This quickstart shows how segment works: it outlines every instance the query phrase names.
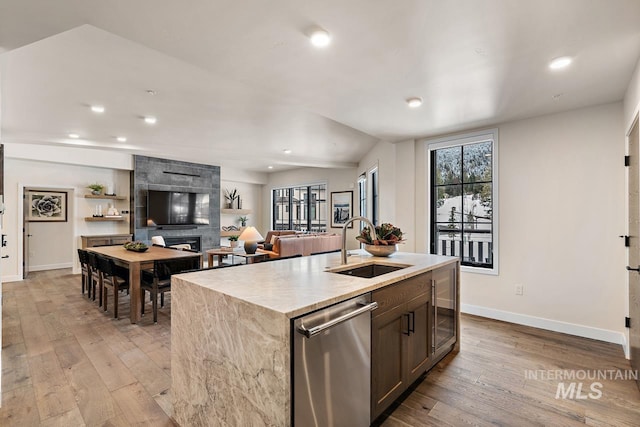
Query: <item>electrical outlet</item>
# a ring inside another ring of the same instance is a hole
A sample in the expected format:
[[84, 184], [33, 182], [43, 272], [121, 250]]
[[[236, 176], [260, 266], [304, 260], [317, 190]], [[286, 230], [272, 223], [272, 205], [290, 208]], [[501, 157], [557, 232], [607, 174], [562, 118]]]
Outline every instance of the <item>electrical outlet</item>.
[[516, 284], [515, 287], [515, 295], [523, 296], [523, 285], [521, 284]]

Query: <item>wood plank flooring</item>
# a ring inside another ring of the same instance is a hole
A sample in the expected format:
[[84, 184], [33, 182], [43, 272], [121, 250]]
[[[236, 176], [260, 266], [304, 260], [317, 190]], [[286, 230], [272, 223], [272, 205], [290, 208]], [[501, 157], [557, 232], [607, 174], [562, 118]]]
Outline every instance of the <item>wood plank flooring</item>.
[[[128, 297], [121, 298], [120, 319], [114, 321], [111, 311], [105, 313], [80, 293], [80, 275], [70, 275], [70, 269], [32, 273], [27, 281], [3, 284], [2, 406], [0, 410], [0, 426], [173, 426], [170, 390], [170, 296], [166, 307], [159, 311], [158, 324], [154, 325], [150, 313], [136, 326], [128, 322]], [[526, 379], [525, 370], [576, 370], [591, 372], [598, 370], [629, 370], [631, 365], [624, 357], [620, 346], [471, 316], [463, 316], [461, 326], [461, 353], [448, 357], [435, 368], [377, 423], [385, 427], [488, 425], [517, 426], [640, 426], [640, 394], [633, 380], [603, 380], [600, 399], [556, 399], [559, 379]], [[592, 380], [585, 380], [582, 393], [587, 396]]]

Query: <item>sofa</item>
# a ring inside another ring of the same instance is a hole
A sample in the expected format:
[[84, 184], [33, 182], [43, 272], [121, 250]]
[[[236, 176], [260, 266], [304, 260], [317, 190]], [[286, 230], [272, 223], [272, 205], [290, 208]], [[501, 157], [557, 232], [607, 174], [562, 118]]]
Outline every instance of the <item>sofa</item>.
[[342, 234], [331, 234], [319, 233], [317, 234], [294, 234], [275, 236], [272, 239], [271, 249], [258, 249], [259, 252], [268, 254], [270, 258], [276, 258], [300, 255], [307, 256], [316, 253], [336, 251], [341, 250], [342, 240]]

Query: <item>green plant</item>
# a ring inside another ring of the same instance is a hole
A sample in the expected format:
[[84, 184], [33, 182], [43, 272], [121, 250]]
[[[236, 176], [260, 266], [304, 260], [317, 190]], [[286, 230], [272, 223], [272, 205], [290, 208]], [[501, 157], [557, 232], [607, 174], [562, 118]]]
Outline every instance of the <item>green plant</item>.
[[379, 226], [375, 226], [375, 240], [371, 235], [371, 231], [370, 227], [364, 227], [359, 236], [356, 237], [357, 240], [365, 244], [376, 245], [393, 245], [404, 241], [402, 232], [400, 228], [396, 227], [389, 223], [384, 223]]
[[104, 188], [104, 186], [100, 184], [96, 183], [92, 184], [91, 184], [86, 187], [87, 188], [91, 189], [93, 191], [101, 192]]
[[238, 241], [239, 237], [239, 235], [231, 235], [233, 236], [229, 236], [228, 239], [230, 241]]
[[248, 220], [248, 217], [246, 216], [242, 216], [237, 219], [241, 222], [241, 226], [245, 227]]

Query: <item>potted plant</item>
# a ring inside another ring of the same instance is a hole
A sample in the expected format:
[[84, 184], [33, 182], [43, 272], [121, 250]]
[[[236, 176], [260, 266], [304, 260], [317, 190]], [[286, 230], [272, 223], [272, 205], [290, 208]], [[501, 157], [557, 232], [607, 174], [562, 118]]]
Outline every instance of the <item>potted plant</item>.
[[91, 194], [94, 195], [101, 195], [104, 188], [104, 186], [100, 184], [96, 183], [86, 186], [91, 190]]
[[233, 236], [229, 236], [228, 238], [230, 242], [230, 247], [235, 248], [238, 246], [238, 241], [239, 235], [231, 235]]
[[396, 251], [396, 244], [404, 242], [402, 230], [400, 228], [396, 227], [389, 223], [384, 223], [379, 226], [375, 226], [375, 236], [371, 235], [370, 227], [364, 227], [360, 234], [355, 238], [359, 241], [364, 244], [364, 249], [371, 254], [375, 256], [388, 256]]
[[242, 227], [245, 227], [247, 223], [248, 219], [248, 217], [246, 216], [242, 216], [238, 219], [240, 222]]

